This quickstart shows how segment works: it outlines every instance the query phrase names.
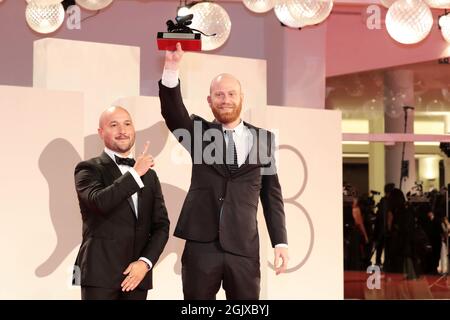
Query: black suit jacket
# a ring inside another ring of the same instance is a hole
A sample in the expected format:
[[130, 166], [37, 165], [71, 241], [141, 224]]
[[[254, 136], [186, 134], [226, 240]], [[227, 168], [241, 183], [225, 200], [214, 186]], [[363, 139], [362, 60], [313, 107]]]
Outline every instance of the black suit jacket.
[[[155, 265], [168, 240], [169, 222], [159, 180], [155, 172], [151, 169], [141, 178], [144, 184], [144, 188], [140, 189], [132, 175], [128, 172], [123, 175], [116, 164], [104, 151], [100, 156], [78, 164], [75, 169], [75, 182], [83, 223], [83, 238], [75, 264], [81, 275], [75, 269], [74, 284], [78, 285], [120, 289], [120, 285], [125, 277], [122, 273], [131, 262], [135, 261], [140, 257], [147, 257]], [[152, 272], [150, 270], [137, 288], [147, 290], [152, 288]], [[136, 218], [131, 196], [138, 191], [138, 218]]]
[[[222, 247], [227, 251], [239, 255], [251, 257], [259, 257], [259, 239], [257, 225], [257, 210], [259, 197], [262, 203], [265, 219], [272, 244], [287, 243], [287, 235], [285, 225], [285, 216], [281, 189], [275, 167], [273, 151], [274, 145], [274, 135], [267, 131], [253, 126], [244, 122], [253, 134], [253, 146], [246, 161], [234, 175], [230, 174], [223, 157], [225, 146], [221, 124], [207, 121], [195, 115], [190, 117], [182, 101], [180, 86], [173, 88], [168, 88], [159, 83], [159, 93], [161, 104], [161, 111], [168, 127], [178, 138], [183, 137], [181, 143], [190, 153], [193, 160], [191, 184], [180, 214], [174, 235], [183, 239], [204, 242], [209, 242], [219, 239]], [[212, 149], [217, 153], [215, 159], [220, 161], [205, 162], [201, 154]], [[219, 134], [215, 138], [211, 137], [213, 130], [208, 129], [215, 129]]]

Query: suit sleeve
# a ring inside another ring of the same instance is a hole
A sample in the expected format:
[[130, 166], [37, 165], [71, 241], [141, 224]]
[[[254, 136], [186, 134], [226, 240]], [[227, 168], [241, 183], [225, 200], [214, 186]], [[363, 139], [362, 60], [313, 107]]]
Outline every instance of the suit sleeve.
[[100, 169], [93, 164], [86, 162], [80, 162], [75, 169], [75, 181], [76, 191], [80, 202], [92, 212], [99, 214], [106, 214], [119, 205], [125, 200], [140, 189], [140, 188], [133, 176], [129, 172], [116, 179], [113, 184], [109, 186], [105, 186], [102, 181], [102, 177]]
[[276, 170], [276, 167], [274, 153], [275, 148], [274, 135], [271, 133], [271, 139], [268, 140], [271, 157], [270, 158], [270, 164], [266, 168], [262, 168], [262, 187], [260, 193], [260, 197], [263, 208], [263, 212], [271, 241], [272, 247], [281, 243], [287, 244], [287, 233], [286, 228], [284, 206], [281, 188]]
[[153, 203], [151, 215], [151, 224], [150, 237], [148, 243], [144, 249], [142, 255], [151, 261], [154, 266], [157, 262], [168, 240], [169, 228], [170, 224], [159, 180], [155, 172], [152, 169], [153, 181], [152, 187], [153, 193]]
[[167, 126], [171, 132], [173, 132], [178, 129], [185, 129], [192, 133], [193, 123], [183, 102], [181, 94], [180, 84], [173, 88], [169, 88], [165, 86], [159, 80], [159, 94], [161, 106], [161, 113], [165, 121]]

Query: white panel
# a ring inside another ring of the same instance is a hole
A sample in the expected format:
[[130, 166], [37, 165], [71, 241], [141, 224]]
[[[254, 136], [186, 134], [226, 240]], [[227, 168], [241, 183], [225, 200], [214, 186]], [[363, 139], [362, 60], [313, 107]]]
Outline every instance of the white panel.
[[[118, 97], [133, 96], [138, 96], [140, 91], [140, 49], [136, 47], [99, 43], [48, 38], [34, 41], [34, 56], [33, 83], [34, 87], [50, 89], [78, 91], [84, 93], [85, 101], [84, 108], [85, 112], [84, 131], [85, 135], [96, 134], [98, 126], [98, 118], [101, 112], [110, 106]], [[99, 139], [94, 139], [97, 144], [88, 146], [85, 154], [86, 158], [92, 157], [101, 145]]]
[[0, 272], [3, 276], [0, 288], [0, 299], [76, 299], [80, 297], [79, 289], [70, 287], [71, 272], [77, 248], [81, 238], [81, 219], [75, 192], [73, 174], [75, 165], [80, 161], [83, 149], [83, 121], [82, 94], [70, 92], [57, 92], [39, 89], [0, 86], [0, 103], [2, 107], [4, 139], [2, 145], [4, 152], [0, 158], [1, 201], [0, 250], [2, 257]]
[[341, 138], [341, 119], [340, 112], [332, 111], [269, 106], [267, 110], [268, 127], [277, 133], [280, 147], [277, 158], [279, 175], [285, 201], [290, 258], [290, 272], [276, 277], [274, 271], [268, 272], [268, 299], [343, 299], [343, 233], [342, 198], [342, 161]]

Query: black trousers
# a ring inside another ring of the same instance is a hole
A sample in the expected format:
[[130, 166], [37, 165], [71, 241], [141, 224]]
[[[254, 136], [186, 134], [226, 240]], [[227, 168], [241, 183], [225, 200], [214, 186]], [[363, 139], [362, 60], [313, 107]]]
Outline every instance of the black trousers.
[[222, 249], [218, 241], [205, 243], [190, 241], [186, 241], [185, 247], [182, 257], [182, 275], [184, 300], [215, 300], [217, 294], [222, 284], [228, 300], [258, 300], [260, 292], [260, 265], [259, 258], [253, 258], [235, 255], [227, 252]]
[[123, 292], [119, 289], [103, 288], [96, 287], [82, 286], [81, 289], [81, 296], [82, 300], [146, 300], [148, 291], [136, 289], [132, 291], [127, 292]]

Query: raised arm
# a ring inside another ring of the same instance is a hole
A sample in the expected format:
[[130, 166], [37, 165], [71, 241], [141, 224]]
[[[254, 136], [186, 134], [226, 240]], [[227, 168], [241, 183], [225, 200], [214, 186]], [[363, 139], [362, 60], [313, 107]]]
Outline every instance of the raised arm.
[[161, 113], [169, 129], [173, 132], [178, 129], [186, 129], [190, 132], [192, 132], [192, 121], [190, 118], [182, 99], [178, 76], [180, 64], [184, 53], [179, 43], [178, 42], [176, 51], [166, 51], [164, 69], [161, 81], [159, 83], [159, 94], [161, 105]]

